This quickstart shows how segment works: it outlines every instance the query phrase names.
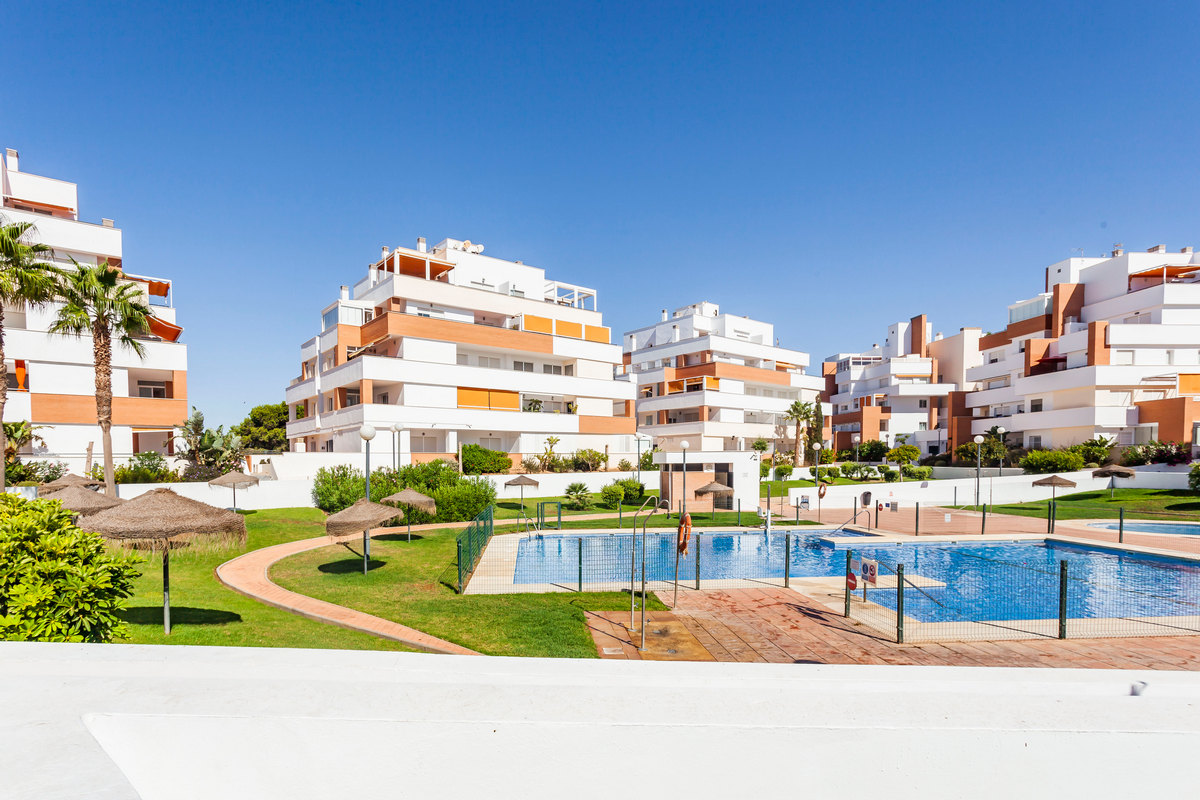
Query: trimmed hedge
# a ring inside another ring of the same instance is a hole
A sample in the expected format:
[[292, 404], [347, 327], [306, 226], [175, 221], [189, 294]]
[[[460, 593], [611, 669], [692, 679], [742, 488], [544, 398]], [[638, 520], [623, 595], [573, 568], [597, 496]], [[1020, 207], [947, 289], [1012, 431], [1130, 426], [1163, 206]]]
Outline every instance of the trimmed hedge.
[[1019, 463], [1020, 467], [1029, 473], [1041, 474], [1046, 473], [1078, 471], [1083, 469], [1085, 463], [1083, 457], [1076, 453], [1065, 450], [1033, 450], [1026, 454]]

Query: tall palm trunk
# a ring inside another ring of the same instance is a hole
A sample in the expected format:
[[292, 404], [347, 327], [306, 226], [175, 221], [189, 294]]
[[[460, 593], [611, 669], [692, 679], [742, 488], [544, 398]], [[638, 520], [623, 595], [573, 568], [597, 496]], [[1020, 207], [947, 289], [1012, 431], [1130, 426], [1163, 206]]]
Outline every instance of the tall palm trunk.
[[111, 431], [112, 419], [112, 406], [111, 361], [112, 353], [111, 336], [108, 326], [98, 320], [93, 323], [94, 358], [97, 417], [102, 433], [105, 491], [111, 497], [116, 497]]
[[793, 466], [797, 467], [801, 466], [803, 453], [801, 447], [801, 421], [798, 417], [795, 422], [794, 448], [793, 461]]
[[[4, 324], [5, 320], [3, 304], [0, 302], [0, 422], [1, 424], [7, 399], [7, 372], [4, 342]], [[0, 471], [0, 493], [6, 488], [6, 476], [7, 460], [6, 456], [7, 444], [3, 425], [0, 424], [0, 454], [5, 454], [3, 467]]]

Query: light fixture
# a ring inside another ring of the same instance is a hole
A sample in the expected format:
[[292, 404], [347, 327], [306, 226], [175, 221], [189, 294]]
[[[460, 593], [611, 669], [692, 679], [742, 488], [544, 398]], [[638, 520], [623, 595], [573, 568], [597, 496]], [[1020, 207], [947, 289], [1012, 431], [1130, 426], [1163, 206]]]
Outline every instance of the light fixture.
[[360, 437], [365, 441], [369, 441], [373, 439], [376, 434], [375, 428], [369, 424], [365, 424], [360, 428], [359, 433]]

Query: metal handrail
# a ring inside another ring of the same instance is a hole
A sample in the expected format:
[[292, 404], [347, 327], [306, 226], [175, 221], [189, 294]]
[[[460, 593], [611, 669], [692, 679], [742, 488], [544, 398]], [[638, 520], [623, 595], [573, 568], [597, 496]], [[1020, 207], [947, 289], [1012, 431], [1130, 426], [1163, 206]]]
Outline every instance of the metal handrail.
[[853, 524], [857, 524], [857, 517], [861, 514], [867, 514], [868, 518], [868, 527], [870, 527], [871, 513], [870, 509], [861, 509], [856, 511], [850, 519], [836, 527], [832, 533], [842, 530], [848, 525]]
[[[633, 631], [635, 608], [634, 596], [635, 592], [636, 559], [637, 543], [637, 518], [651, 501], [654, 501], [655, 505], [653, 510], [658, 510], [658, 505], [659, 497], [652, 495], [648, 495], [645, 499], [640, 507], [635, 513], [633, 519], [633, 545], [631, 555], [631, 600], [630, 621], [629, 630]], [[646, 517], [647, 524], [653, 513], [652, 510]]]

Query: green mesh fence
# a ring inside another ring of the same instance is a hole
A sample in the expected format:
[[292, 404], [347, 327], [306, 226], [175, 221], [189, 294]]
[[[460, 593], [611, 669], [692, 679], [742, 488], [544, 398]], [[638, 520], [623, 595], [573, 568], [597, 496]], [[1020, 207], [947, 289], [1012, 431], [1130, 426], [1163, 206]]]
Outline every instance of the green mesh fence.
[[481, 512], [471, 522], [457, 537], [458, 590], [461, 594], [478, 563], [488, 542], [494, 534], [494, 506], [490, 505]]

